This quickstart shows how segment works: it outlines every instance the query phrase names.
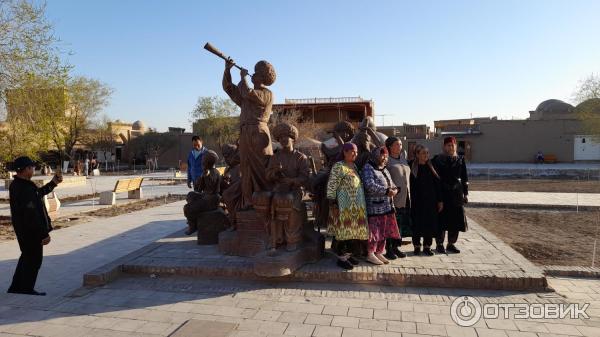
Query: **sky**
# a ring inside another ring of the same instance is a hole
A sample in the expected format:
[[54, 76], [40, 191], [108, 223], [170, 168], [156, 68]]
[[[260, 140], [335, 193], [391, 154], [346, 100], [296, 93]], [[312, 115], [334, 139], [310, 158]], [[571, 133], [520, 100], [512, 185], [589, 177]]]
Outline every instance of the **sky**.
[[[395, 125], [405, 123], [430, 124], [439, 119], [497, 116], [503, 119], [524, 118], [543, 100], [554, 98], [570, 102], [579, 81], [593, 73], [600, 74], [600, 1], [507, 0], [447, 1], [370, 1], [334, 0], [272, 1], [96, 0], [85, 1], [47, 0], [47, 14], [64, 49], [72, 52], [66, 58], [74, 67], [74, 74], [98, 79], [114, 89], [110, 104], [104, 111], [110, 118], [132, 122], [140, 119], [148, 126], [164, 131], [171, 125], [191, 130], [189, 114], [200, 96], [226, 96], [221, 87], [223, 61], [203, 49], [205, 43], [210, 42], [249, 70], [258, 60], [267, 59], [277, 69], [277, 82], [271, 86], [277, 104], [287, 98], [338, 97], [357, 96], [375, 101], [376, 124]], [[234, 82], [240, 77], [233, 69]]]

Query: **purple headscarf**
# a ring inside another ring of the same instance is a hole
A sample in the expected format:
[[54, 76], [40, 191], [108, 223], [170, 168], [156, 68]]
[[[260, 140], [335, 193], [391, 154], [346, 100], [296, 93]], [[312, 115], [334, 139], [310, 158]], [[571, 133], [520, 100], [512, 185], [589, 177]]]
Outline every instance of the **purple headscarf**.
[[356, 144], [349, 142], [342, 144], [342, 148], [339, 154], [338, 153], [337, 161], [341, 161], [344, 160], [344, 152], [349, 151], [353, 149], [356, 151], [358, 151]]

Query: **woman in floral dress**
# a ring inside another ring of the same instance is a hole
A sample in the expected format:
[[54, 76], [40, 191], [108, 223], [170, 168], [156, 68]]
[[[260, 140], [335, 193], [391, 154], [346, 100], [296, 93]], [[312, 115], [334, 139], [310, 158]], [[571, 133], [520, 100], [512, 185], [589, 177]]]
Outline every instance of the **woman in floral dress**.
[[357, 156], [357, 146], [351, 143], [345, 143], [342, 148], [343, 160], [333, 164], [327, 186], [327, 198], [332, 205], [338, 207], [331, 207], [335, 211], [330, 213], [330, 220], [328, 226], [328, 233], [337, 239], [336, 252], [338, 258], [337, 265], [348, 270], [353, 268], [359, 262], [352, 255], [351, 244], [357, 240], [368, 240], [367, 216], [364, 192], [361, 180], [354, 163]]

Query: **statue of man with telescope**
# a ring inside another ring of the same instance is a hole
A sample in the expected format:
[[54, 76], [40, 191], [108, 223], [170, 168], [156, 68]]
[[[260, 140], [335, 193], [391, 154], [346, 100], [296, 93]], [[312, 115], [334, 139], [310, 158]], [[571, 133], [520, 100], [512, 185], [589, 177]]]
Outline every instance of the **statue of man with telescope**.
[[[256, 63], [254, 75], [250, 76], [247, 70], [236, 65], [230, 57], [223, 57], [225, 61], [225, 69], [222, 82], [223, 88], [230, 98], [241, 108], [240, 117], [240, 133], [239, 146], [241, 179], [242, 199], [240, 204], [242, 209], [249, 209], [253, 206], [252, 197], [254, 192], [271, 190], [271, 187], [266, 177], [265, 170], [268, 164], [269, 159], [273, 154], [271, 142], [271, 136], [267, 124], [272, 111], [272, 105], [274, 100], [272, 92], [266, 87], [273, 84], [276, 78], [275, 68], [268, 62], [263, 60]], [[237, 85], [233, 84], [230, 69], [235, 66], [240, 69], [241, 80]], [[250, 77], [252, 86], [248, 81]]]

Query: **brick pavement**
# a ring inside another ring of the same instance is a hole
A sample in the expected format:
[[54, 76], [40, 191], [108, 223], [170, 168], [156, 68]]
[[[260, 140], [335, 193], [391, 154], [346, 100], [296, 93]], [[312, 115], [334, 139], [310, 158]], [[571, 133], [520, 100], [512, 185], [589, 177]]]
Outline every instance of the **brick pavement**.
[[[289, 336], [370, 336], [374, 337], [459, 336], [547, 337], [552, 336], [600, 336], [600, 281], [587, 279], [551, 278], [550, 283], [559, 293], [542, 293], [436, 288], [391, 287], [361, 284], [309, 283], [276, 283], [229, 280], [202, 279], [177, 276], [153, 278], [141, 276], [128, 276], [102, 287], [80, 291], [72, 296], [47, 301], [43, 299], [16, 295], [3, 295], [0, 307], [0, 336], [168, 336], [189, 320], [226, 322], [235, 324], [235, 330], [230, 336], [258, 336], [262, 337]], [[450, 318], [450, 307], [453, 300], [462, 295], [475, 296], [481, 303], [590, 303], [587, 313], [591, 319], [537, 319], [519, 320], [512, 316], [508, 319], [481, 319], [472, 327], [460, 327]], [[205, 336], [198, 331], [197, 336]]]
[[[96, 268], [138, 249], [166, 235], [185, 227], [185, 221], [182, 215], [182, 207], [186, 201], [182, 201], [110, 218], [98, 218], [93, 221], [58, 230], [51, 233], [52, 241], [45, 249], [44, 261], [39, 275], [38, 288], [52, 295], [63, 295], [81, 286], [82, 276], [86, 271]], [[8, 288], [20, 253], [17, 240], [0, 243], [0, 292]]]

